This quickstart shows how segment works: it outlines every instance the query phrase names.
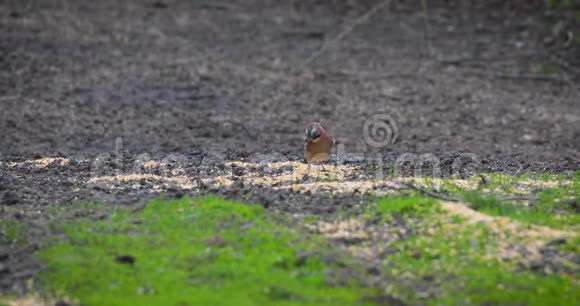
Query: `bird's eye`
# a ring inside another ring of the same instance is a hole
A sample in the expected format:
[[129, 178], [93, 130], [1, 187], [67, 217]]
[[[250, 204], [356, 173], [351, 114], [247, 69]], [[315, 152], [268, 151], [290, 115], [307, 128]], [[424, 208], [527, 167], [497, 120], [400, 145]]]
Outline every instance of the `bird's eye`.
[[315, 139], [319, 137], [320, 135], [318, 131], [315, 127], [309, 127], [306, 132], [307, 136], [312, 139]]

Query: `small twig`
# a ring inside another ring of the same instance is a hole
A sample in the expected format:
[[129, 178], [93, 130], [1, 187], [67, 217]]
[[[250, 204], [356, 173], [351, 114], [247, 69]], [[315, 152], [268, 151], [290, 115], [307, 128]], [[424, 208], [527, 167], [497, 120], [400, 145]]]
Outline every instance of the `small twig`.
[[437, 60], [439, 64], [444, 65], [460, 65], [465, 63], [466, 62], [470, 62], [477, 61], [477, 60], [471, 57], [466, 57], [462, 58], [442, 58]]
[[[403, 183], [404, 186], [409, 188], [420, 192], [425, 195], [435, 198], [447, 201], [454, 202], [460, 202], [461, 199], [449, 197], [442, 195], [442, 194], [430, 191], [423, 188], [415, 185], [411, 183]], [[540, 200], [535, 196], [519, 195], [514, 196], [498, 197], [497, 200], [502, 201], [519, 201], [523, 200], [532, 201], [536, 201]], [[402, 190], [404, 189], [398, 188], [392, 188], [398, 190]]]
[[580, 160], [576, 158], [571, 154], [569, 154], [568, 157], [569, 158], [575, 161], [580, 163]]
[[213, 2], [209, 2], [200, 4], [200, 8], [205, 9], [212, 10], [234, 10], [238, 11], [241, 9], [240, 6], [232, 4], [220, 2], [218, 1], [211, 1]]
[[139, 204], [130, 211], [133, 213], [138, 213], [142, 211], [148, 204], [147, 202]]
[[421, 187], [415, 185], [411, 183], [403, 183], [403, 185], [407, 187], [418, 191], [422, 193], [431, 197], [447, 201], [455, 202], [459, 202], [461, 200], [460, 199], [448, 197], [434, 192], [429, 191]]
[[424, 33], [426, 46], [429, 57], [431, 57], [433, 53], [432, 50], [430, 39], [430, 27], [428, 17], [428, 7], [427, 2], [426, 0], [422, 0], [421, 3], [424, 14], [424, 19], [423, 17], [424, 25]]
[[437, 62], [442, 65], [453, 65], [457, 66], [469, 63], [477, 63], [481, 65], [485, 63], [494, 62], [504, 61], [508, 61], [511, 59], [506, 59], [505, 57], [501, 58], [494, 58], [488, 57], [490, 58], [479, 57], [467, 56], [469, 57], [451, 58], [453, 57], [447, 58], [441, 58], [437, 59]]
[[325, 33], [321, 31], [311, 30], [286, 30], [281, 33], [282, 36], [291, 38], [294, 37], [299, 37], [317, 39], [323, 39], [325, 35]]
[[514, 74], [484, 73], [479, 71], [473, 70], [464, 71], [466, 75], [471, 75], [486, 78], [493, 78], [511, 80], [526, 80], [535, 81], [556, 82], [568, 84], [569, 80], [560, 77], [548, 75], [534, 74]]
[[351, 25], [346, 28], [335, 37], [333, 39], [326, 41], [320, 49], [315, 52], [309, 57], [306, 59], [302, 65], [303, 67], [308, 65], [314, 60], [324, 53], [327, 49], [334, 45], [345, 37], [353, 31], [355, 27], [364, 22], [374, 14], [381, 9], [389, 4], [392, 0], [387, 0], [380, 3], [373, 7], [368, 11], [355, 20]]
[[414, 73], [383, 73], [372, 71], [365, 71], [359, 70], [355, 71], [351, 70], [333, 70], [329, 71], [325, 71], [324, 74], [331, 75], [341, 77], [352, 77], [357, 78], [363, 80], [372, 80], [399, 79], [421, 79], [426, 81], [432, 84], [435, 82], [432, 78], [427, 77], [427, 76]]
[[488, 179], [484, 176], [482, 174], [478, 174], [478, 175], [481, 179], [482, 180], [478, 183], [478, 187], [485, 186], [489, 185]]
[[567, 80], [560, 78], [552, 76], [545, 75], [531, 74], [527, 74], [507, 75], [498, 74], [494, 75], [495, 78], [506, 79], [519, 79], [523, 80], [544, 81], [548, 81], [565, 83], [568, 81]]
[[518, 201], [523, 200], [534, 201], [538, 201], [540, 200], [536, 197], [532, 196], [520, 195], [516, 195], [518, 196], [509, 196], [496, 198], [501, 201]]

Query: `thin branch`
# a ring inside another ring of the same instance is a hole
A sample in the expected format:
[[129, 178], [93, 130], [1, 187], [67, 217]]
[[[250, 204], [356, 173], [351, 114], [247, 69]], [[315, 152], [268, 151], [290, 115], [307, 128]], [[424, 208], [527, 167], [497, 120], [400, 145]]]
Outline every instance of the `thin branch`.
[[138, 204], [132, 209], [131, 210], [132, 213], [140, 213], [148, 204], [147, 202], [143, 202]]
[[349, 26], [341, 32], [335, 37], [325, 42], [323, 46], [306, 59], [302, 65], [303, 67], [308, 65], [317, 58], [325, 52], [329, 48], [334, 45], [345, 37], [353, 31], [355, 27], [364, 22], [368, 19], [374, 14], [381, 9], [389, 4], [392, 0], [387, 0], [378, 4], [362, 15], [358, 18]]
[[569, 82], [565, 79], [553, 76], [546, 75], [532, 74], [525, 74], [507, 75], [498, 74], [494, 75], [495, 78], [504, 79], [519, 79], [523, 80], [544, 81], [549, 81], [566, 83]]
[[[415, 185], [412, 183], [405, 182], [407, 183], [403, 183], [403, 186], [407, 187], [406, 189], [412, 189], [418, 191], [427, 196], [438, 199], [453, 202], [460, 202], [462, 199], [449, 197], [426, 189]], [[518, 195], [513, 196], [499, 197], [498, 196], [497, 200], [502, 201], [537, 201], [539, 200], [536, 196]], [[398, 190], [406, 190], [404, 188], [390, 187], [391, 189]]]
[[472, 76], [476, 76], [486, 78], [491, 78], [511, 80], [524, 80], [537, 81], [552, 82], [556, 82], [568, 84], [570, 81], [564, 78], [559, 77], [555, 76], [538, 74], [491, 74], [478, 71], [474, 70], [465, 70], [464, 74]]
[[428, 17], [428, 7], [427, 2], [426, 0], [422, 0], [421, 3], [424, 14], [424, 19], [423, 17], [424, 25], [424, 30], [425, 40], [427, 51], [430, 58], [433, 54], [430, 39], [430, 27]]
[[497, 199], [501, 201], [519, 201], [523, 200], [534, 201], [539, 201], [539, 199], [537, 197], [524, 195], [518, 195], [514, 196], [498, 197]]
[[477, 175], [481, 178], [481, 180], [478, 185], [479, 186], [485, 186], [489, 185], [489, 181], [488, 180], [484, 175], [480, 174]]
[[411, 189], [421, 192], [421, 193], [431, 197], [447, 201], [455, 202], [459, 202], [461, 200], [460, 199], [448, 197], [434, 192], [429, 191], [421, 187], [415, 185], [411, 183], [403, 183], [403, 185]]
[[568, 157], [569, 158], [575, 161], [580, 163], [580, 160], [576, 158], [571, 154], [569, 154]]
[[350, 70], [332, 70], [323, 72], [329, 75], [335, 75], [339, 77], [350, 77], [357, 78], [363, 80], [369, 80], [373, 81], [375, 80], [398, 79], [421, 79], [426, 81], [432, 84], [435, 83], [433, 79], [424, 75], [419, 74], [415, 73], [384, 73], [373, 71], [366, 71], [362, 70], [358, 71]]

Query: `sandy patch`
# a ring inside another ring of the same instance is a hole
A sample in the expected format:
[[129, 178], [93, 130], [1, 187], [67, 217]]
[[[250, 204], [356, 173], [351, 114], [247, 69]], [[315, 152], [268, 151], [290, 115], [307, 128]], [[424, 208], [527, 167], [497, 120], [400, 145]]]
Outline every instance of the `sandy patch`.
[[318, 222], [310, 228], [322, 234], [329, 239], [337, 240], [347, 240], [351, 241], [354, 240], [361, 241], [368, 240], [369, 238], [368, 234], [365, 230], [365, 224], [361, 221], [357, 219], [349, 219], [345, 220], [338, 220], [330, 222]]
[[129, 186], [134, 189], [140, 189], [142, 180], [152, 183], [151, 189], [156, 190], [161, 190], [164, 184], [175, 184], [183, 189], [188, 190], [195, 188], [197, 185], [193, 183], [188, 177], [184, 176], [166, 177], [153, 174], [131, 174], [127, 175], [105, 176], [92, 178], [87, 181], [87, 185], [92, 186], [104, 186], [110, 189], [125, 189], [129, 187], [125, 186], [119, 187], [115, 186], [115, 182], [136, 183]]
[[[482, 224], [484, 225], [489, 235], [494, 237], [494, 245], [488, 248], [488, 254], [484, 255], [484, 259], [491, 260], [495, 260], [499, 262], [516, 261], [529, 266], [535, 263], [541, 263], [544, 257], [542, 251], [550, 241], [558, 239], [568, 239], [576, 237], [580, 233], [573, 231], [559, 230], [544, 226], [526, 224], [506, 217], [487, 215], [474, 210], [462, 203], [442, 202], [441, 207], [450, 214], [442, 217], [444, 219], [448, 219], [450, 215], [460, 216], [464, 220], [464, 224], [455, 224], [452, 222], [444, 221], [444, 230], [449, 232], [460, 231], [467, 225]], [[580, 267], [574, 263], [571, 253], [566, 255], [559, 255], [558, 261], [563, 265], [578, 270]], [[552, 273], [549, 267], [544, 267], [546, 275]]]
[[69, 160], [64, 158], [40, 158], [42, 159], [27, 160], [23, 162], [9, 162], [5, 164], [9, 167], [13, 167], [30, 166], [37, 168], [45, 168], [51, 165], [56, 164], [62, 166], [68, 165], [69, 164]]
[[463, 203], [449, 202], [441, 202], [442, 208], [451, 214], [464, 218], [467, 224], [483, 223], [489, 226], [491, 231], [500, 232], [508, 231], [512, 235], [520, 237], [525, 237], [531, 239], [553, 239], [563, 237], [574, 237], [578, 235], [578, 233], [570, 231], [557, 230], [546, 226], [530, 225], [505, 217], [497, 216], [492, 216], [473, 210]]
[[[483, 192], [493, 192], [501, 195], [506, 193], [503, 187], [510, 186], [510, 193], [521, 194], [526, 194], [538, 189], [554, 188], [571, 184], [571, 181], [543, 181], [529, 179], [505, 184], [493, 190], [480, 186], [481, 179], [452, 179], [409, 177], [388, 177], [378, 178], [364, 173], [358, 166], [338, 165], [326, 165], [323, 170], [322, 165], [308, 165], [300, 162], [253, 163], [238, 161], [224, 163], [225, 171], [212, 177], [206, 177], [201, 180], [204, 184], [219, 187], [228, 187], [241, 180], [250, 186], [266, 187], [276, 189], [290, 189], [296, 192], [309, 192], [322, 191], [336, 193], [371, 193], [379, 195], [393, 194], [406, 183], [412, 183], [416, 186], [432, 190], [443, 190], [454, 187], [469, 191], [480, 189]], [[162, 171], [158, 174], [129, 174], [114, 176], [93, 177], [86, 183], [90, 185], [99, 182], [101, 185], [118, 181], [127, 182], [138, 181], [142, 179], [151, 180], [160, 184], [169, 183], [175, 184], [185, 190], [189, 190], [195, 187], [192, 183], [193, 177], [185, 177], [183, 168], [172, 168], [168, 163], [152, 160], [143, 162], [142, 169], [148, 171]], [[41, 169], [55, 164], [63, 166], [69, 165], [69, 160], [64, 158], [41, 158], [17, 163], [13, 162], [5, 163], [8, 167], [30, 166]], [[122, 188], [141, 188], [138, 184]], [[154, 185], [153, 189], [160, 190], [160, 185]], [[112, 185], [110, 189], [116, 189]]]

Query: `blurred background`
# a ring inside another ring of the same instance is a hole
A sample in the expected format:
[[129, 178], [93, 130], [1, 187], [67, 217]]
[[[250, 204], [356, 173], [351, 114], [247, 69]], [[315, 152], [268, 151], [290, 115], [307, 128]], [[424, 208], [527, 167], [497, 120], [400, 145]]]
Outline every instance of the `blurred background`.
[[[175, 1], [108, 0], [98, 1], [0, 0], [0, 155], [33, 154], [89, 155], [113, 149], [117, 138], [122, 137], [125, 149], [137, 153], [237, 150], [242, 153], [273, 152], [301, 155], [304, 128], [310, 120], [319, 120], [350, 152], [425, 153], [471, 152], [490, 157], [541, 160], [580, 156], [580, 97], [578, 93], [580, 65], [580, 2], [576, 0], [506, 1], [311, 1]], [[363, 125], [373, 114], [386, 113], [393, 117], [398, 131], [397, 142], [381, 148], [368, 147], [363, 138]]]

